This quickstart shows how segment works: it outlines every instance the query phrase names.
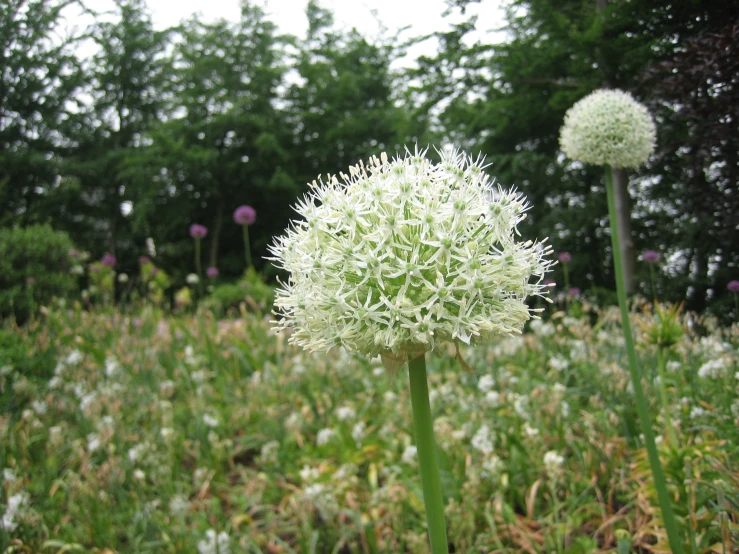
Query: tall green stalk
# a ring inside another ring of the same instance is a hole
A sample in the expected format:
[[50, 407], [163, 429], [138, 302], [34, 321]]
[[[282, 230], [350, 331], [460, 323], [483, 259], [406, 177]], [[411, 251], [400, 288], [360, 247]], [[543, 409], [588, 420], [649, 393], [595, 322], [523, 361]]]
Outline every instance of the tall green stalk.
[[655, 283], [654, 268], [654, 264], [650, 262], [648, 265], [649, 265], [650, 278], [652, 297], [653, 295], [653, 300], [655, 307], [657, 304], [657, 297]]
[[425, 354], [409, 360], [409, 378], [416, 444], [427, 520], [432, 554], [448, 554], [448, 549], [440, 475], [438, 464], [429, 399]]
[[672, 420], [669, 414], [669, 404], [667, 396], [666, 383], [666, 362], [667, 354], [665, 350], [662, 346], [658, 346], [657, 354], [658, 356], [658, 362], [657, 366], [658, 370], [660, 396], [662, 405], [662, 410], [668, 435], [672, 448], [678, 448], [679, 446], [677, 436], [674, 428], [672, 424]]
[[242, 225], [243, 231], [243, 236], [245, 248], [246, 264], [248, 270], [252, 265], [252, 261], [250, 247], [250, 243], [248, 229], [248, 225]]
[[200, 299], [204, 296], [203, 291], [203, 277], [201, 263], [201, 239], [197, 237], [195, 239], [195, 261], [196, 269], [198, 277], [198, 287]]
[[666, 482], [656, 445], [646, 400], [642, 386], [642, 373], [637, 361], [629, 318], [624, 281], [623, 266], [621, 256], [619, 232], [617, 228], [616, 207], [611, 167], [605, 165], [605, 177], [615, 274], [618, 300], [620, 309], [624, 336], [632, 380], [633, 387], [641, 429], [644, 436], [649, 461], [654, 480], [660, 506], [671, 549], [674, 554], [683, 554], [683, 547], [667, 488]]

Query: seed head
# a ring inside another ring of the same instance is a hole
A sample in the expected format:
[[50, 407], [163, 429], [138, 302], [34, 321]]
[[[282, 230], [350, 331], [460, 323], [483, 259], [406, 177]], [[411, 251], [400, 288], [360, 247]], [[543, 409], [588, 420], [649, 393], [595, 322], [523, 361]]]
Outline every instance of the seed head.
[[573, 160], [596, 165], [609, 165], [615, 167], [637, 167], [646, 161], [654, 150], [655, 144], [656, 130], [654, 122], [646, 107], [639, 103], [629, 94], [619, 90], [609, 90], [601, 89], [594, 92], [579, 101], [567, 111], [563, 125], [560, 131], [560, 147], [567, 157]]

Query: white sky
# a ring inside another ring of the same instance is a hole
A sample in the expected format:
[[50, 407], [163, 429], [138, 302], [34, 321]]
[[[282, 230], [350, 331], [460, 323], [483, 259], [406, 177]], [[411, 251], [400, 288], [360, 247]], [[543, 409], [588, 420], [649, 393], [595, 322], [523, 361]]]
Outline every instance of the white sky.
[[[382, 22], [391, 36], [398, 29], [411, 25], [410, 29], [403, 34], [403, 39], [448, 29], [450, 23], [460, 21], [459, 17], [441, 17], [446, 7], [446, 0], [320, 0], [320, 5], [331, 10], [334, 14], [337, 27], [354, 27], [369, 38], [377, 36], [381, 29], [378, 19]], [[200, 13], [203, 21], [212, 21], [218, 19], [237, 20], [239, 16], [239, 0], [146, 0], [156, 27], [161, 29], [175, 25], [195, 13]], [[304, 37], [307, 28], [307, 19], [305, 15], [306, 0], [257, 0], [269, 15], [269, 19], [278, 25], [282, 32]], [[471, 5], [467, 13], [479, 15], [477, 31], [472, 38], [488, 43], [500, 40], [500, 36], [494, 36], [489, 31], [503, 26], [503, 15], [500, 9], [501, 0], [482, 0], [479, 4]], [[91, 9], [100, 12], [111, 10], [114, 6], [112, 0], [84, 0], [85, 5]], [[91, 21], [70, 12], [67, 25], [82, 28]], [[416, 48], [410, 54], [411, 59], [420, 54], [432, 54], [435, 49], [431, 42]]]

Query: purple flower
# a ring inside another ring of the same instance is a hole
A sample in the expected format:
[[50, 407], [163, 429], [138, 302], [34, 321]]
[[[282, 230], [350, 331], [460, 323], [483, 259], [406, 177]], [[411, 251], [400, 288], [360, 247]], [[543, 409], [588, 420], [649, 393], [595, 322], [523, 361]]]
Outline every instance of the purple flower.
[[206, 227], [202, 225], [198, 224], [192, 224], [189, 231], [191, 236], [196, 239], [202, 239], [206, 236], [208, 231]]
[[36, 281], [35, 277], [31, 276], [30, 276], [26, 278], [25, 282], [27, 286], [29, 286], [33, 285]]
[[250, 206], [246, 205], [242, 205], [235, 210], [233, 216], [235, 222], [240, 225], [251, 225], [255, 223], [256, 217], [256, 212], [254, 208]]
[[735, 280], [731, 280], [727, 285], [727, 289], [731, 292], [734, 293], [739, 293], [739, 281]]
[[568, 294], [569, 297], [576, 297], [580, 296], [581, 292], [581, 290], [577, 287], [573, 287], [569, 289]]
[[116, 257], [111, 254], [106, 254], [101, 258], [100, 263], [103, 265], [112, 268], [116, 265], [117, 261]]
[[76, 259], [80, 257], [80, 253], [79, 250], [72, 248], [74, 249], [70, 249], [68, 252], [69, 257]]
[[649, 263], [654, 263], [658, 261], [661, 255], [657, 252], [652, 250], [647, 250], [642, 254], [642, 258], [644, 262]]
[[219, 271], [217, 267], [213, 266], [207, 268], [206, 273], [209, 278], [214, 278], [218, 277], [219, 273]]
[[142, 256], [140, 257], [139, 258], [139, 262], [142, 266], [143, 265], [150, 263], [151, 259], [147, 256]]
[[568, 252], [561, 252], [558, 257], [559, 261], [566, 264], [571, 262], [572, 261], [572, 257], [570, 253]]

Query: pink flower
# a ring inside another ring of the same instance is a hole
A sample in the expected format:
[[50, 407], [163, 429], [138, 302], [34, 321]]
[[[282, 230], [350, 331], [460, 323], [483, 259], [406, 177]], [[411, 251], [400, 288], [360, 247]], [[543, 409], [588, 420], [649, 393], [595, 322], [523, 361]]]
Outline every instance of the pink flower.
[[654, 263], [658, 261], [661, 255], [657, 252], [652, 250], [646, 250], [642, 255], [642, 259], [647, 263]]
[[143, 256], [139, 257], [139, 262], [142, 266], [143, 265], [150, 263], [150, 258], [146, 256]]
[[731, 280], [727, 285], [727, 289], [731, 292], [734, 293], [739, 293], [739, 281], [735, 280]]
[[561, 263], [569, 263], [572, 261], [572, 257], [570, 253], [568, 252], [560, 252], [558, 258]]
[[209, 278], [213, 278], [218, 277], [219, 273], [219, 271], [217, 267], [213, 266], [207, 268], [206, 273]]
[[206, 227], [202, 225], [198, 224], [192, 224], [189, 231], [191, 236], [196, 239], [203, 239], [207, 235], [208, 231]]
[[240, 225], [251, 225], [255, 223], [256, 217], [256, 212], [254, 208], [250, 206], [246, 205], [242, 205], [235, 210], [233, 216], [235, 222]]
[[100, 263], [103, 265], [112, 268], [116, 265], [117, 261], [116, 257], [110, 254], [106, 254], [101, 258]]
[[580, 296], [581, 292], [581, 290], [577, 287], [573, 287], [569, 289], [568, 294], [569, 297], [576, 297]]

